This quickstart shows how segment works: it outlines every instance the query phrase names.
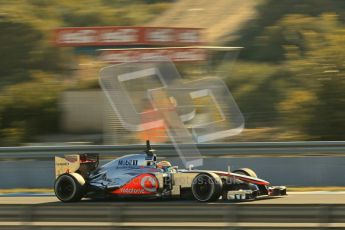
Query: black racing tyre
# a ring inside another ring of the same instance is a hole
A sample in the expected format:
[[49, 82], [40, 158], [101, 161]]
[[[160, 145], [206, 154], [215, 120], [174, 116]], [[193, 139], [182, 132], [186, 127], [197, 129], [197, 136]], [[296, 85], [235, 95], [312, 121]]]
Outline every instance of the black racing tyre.
[[195, 199], [201, 202], [210, 202], [218, 200], [220, 196], [222, 193], [222, 187], [223, 185], [221, 180], [219, 176], [213, 173], [199, 173], [193, 180], [191, 188], [192, 188], [192, 193]]
[[249, 176], [254, 178], [258, 178], [257, 174], [252, 169], [248, 168], [241, 168], [232, 172], [235, 173], [244, 175]]
[[54, 191], [57, 198], [63, 202], [76, 202], [81, 200], [84, 195], [85, 191], [84, 186], [85, 182], [81, 176], [80, 174], [72, 175], [74, 174], [66, 174], [68, 173], [60, 175], [55, 181], [54, 187]]

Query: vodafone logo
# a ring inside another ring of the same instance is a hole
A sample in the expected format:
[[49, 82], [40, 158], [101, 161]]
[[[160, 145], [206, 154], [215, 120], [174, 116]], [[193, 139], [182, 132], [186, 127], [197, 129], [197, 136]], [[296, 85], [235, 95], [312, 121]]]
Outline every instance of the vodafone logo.
[[108, 52], [103, 53], [105, 54], [101, 54], [100, 58], [102, 61], [116, 63], [130, 62], [133, 61], [130, 54], [125, 52], [120, 52], [116, 53], [114, 52], [112, 53]]
[[174, 35], [174, 30], [170, 29], [155, 29], [151, 30], [148, 30], [147, 33], [147, 40], [151, 42], [173, 42], [175, 39]]
[[73, 163], [74, 163], [78, 161], [78, 156], [67, 156], [66, 159], [68, 162]]
[[201, 48], [188, 48], [184, 47], [176, 48], [166, 47], [168, 48], [140, 49], [136, 49], [134, 48], [126, 50], [117, 49], [111, 50], [107, 50], [103, 51], [100, 55], [100, 60], [105, 62], [114, 63], [124, 63], [129, 62], [140, 61], [146, 58], [149, 58], [165, 56], [175, 62], [184, 62], [201, 61], [205, 61], [207, 56], [206, 50]]
[[158, 188], [158, 182], [155, 176], [150, 174], [142, 174], [134, 178], [128, 183], [119, 189], [114, 190], [112, 193], [115, 194], [129, 195], [133, 195], [144, 194], [142, 195], [152, 194], [156, 193]]
[[196, 49], [184, 49], [186, 50], [181, 49], [181, 50], [175, 52], [171, 54], [172, 60], [177, 61], [197, 61], [204, 60], [206, 59], [206, 55], [204, 50]]
[[105, 27], [75, 27], [59, 28], [55, 30], [55, 43], [60, 46], [97, 46], [120, 45], [129, 45], [138, 44], [147, 45], [162, 44], [168, 45], [177, 44], [175, 45], [188, 44], [197, 44], [201, 43], [201, 29], [197, 28], [174, 28], [166, 27], [162, 28], [154, 27], [135, 27], [107, 26]]
[[72, 43], [70, 44], [77, 43], [87, 43], [85, 44], [96, 42], [97, 40], [97, 31], [93, 30], [88, 30], [86, 29], [84, 30], [80, 29], [82, 30], [70, 31], [69, 30], [61, 32], [60, 36], [58, 38], [58, 42], [61, 43]]
[[157, 188], [157, 184], [156, 179], [152, 176], [144, 176], [141, 180], [140, 184], [143, 189], [148, 192], [156, 192]]
[[143, 189], [127, 188], [121, 188], [120, 191], [122, 194], [145, 194], [145, 190]]
[[192, 31], [188, 31], [180, 32], [178, 36], [178, 40], [183, 43], [196, 43], [200, 42], [200, 36], [199, 31], [190, 30]]

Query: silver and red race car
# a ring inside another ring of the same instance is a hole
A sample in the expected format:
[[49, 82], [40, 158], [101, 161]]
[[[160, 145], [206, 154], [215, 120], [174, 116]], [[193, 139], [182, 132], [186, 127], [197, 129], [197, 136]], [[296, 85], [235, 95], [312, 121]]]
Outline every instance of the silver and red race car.
[[168, 161], [158, 162], [155, 152], [151, 147], [149, 142], [147, 142], [146, 150], [138, 154], [126, 155], [111, 161], [103, 166], [98, 167], [99, 162], [99, 158], [98, 154], [82, 154], [68, 155], [64, 158], [60, 157], [55, 157], [55, 168], [56, 178], [54, 186], [54, 190], [58, 199], [64, 202], [73, 202], [80, 201], [83, 197], [97, 199], [124, 198], [142, 198], [193, 199], [202, 202], [210, 202], [219, 200], [220, 196], [223, 200], [251, 200], [265, 197], [286, 195], [286, 186], [270, 186], [269, 182], [258, 178], [253, 170], [246, 168], [239, 169], [232, 172], [207, 170], [187, 169], [179, 169], [175, 166], [171, 166]]

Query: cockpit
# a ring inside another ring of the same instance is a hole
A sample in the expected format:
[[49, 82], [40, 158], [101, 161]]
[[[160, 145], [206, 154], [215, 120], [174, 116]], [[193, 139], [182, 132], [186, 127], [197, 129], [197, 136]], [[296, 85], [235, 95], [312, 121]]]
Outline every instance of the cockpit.
[[153, 156], [146, 156], [145, 158], [147, 168], [148, 167], [156, 167], [157, 159], [155, 155], [151, 155]]

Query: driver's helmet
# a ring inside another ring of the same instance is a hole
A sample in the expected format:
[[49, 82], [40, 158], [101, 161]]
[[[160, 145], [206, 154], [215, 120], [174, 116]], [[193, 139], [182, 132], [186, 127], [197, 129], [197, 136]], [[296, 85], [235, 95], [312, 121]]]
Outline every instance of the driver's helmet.
[[168, 169], [172, 166], [170, 162], [168, 161], [161, 161], [157, 163], [157, 168], [162, 169], [164, 171], [168, 171]]

